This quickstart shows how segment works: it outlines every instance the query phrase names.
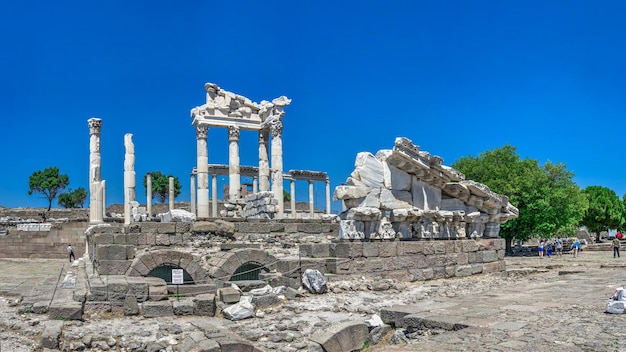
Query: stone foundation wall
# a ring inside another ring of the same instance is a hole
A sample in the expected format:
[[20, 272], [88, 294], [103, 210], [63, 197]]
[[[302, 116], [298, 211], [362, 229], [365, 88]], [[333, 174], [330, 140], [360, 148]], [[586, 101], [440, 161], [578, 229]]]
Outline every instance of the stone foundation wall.
[[74, 249], [74, 253], [77, 258], [81, 256], [85, 253], [85, 237], [84, 233], [88, 225], [88, 221], [77, 221], [79, 222], [53, 223], [50, 231], [18, 231], [12, 228], [7, 236], [0, 236], [0, 257], [5, 258], [39, 258], [64, 259], [68, 257], [66, 249], [69, 243]]
[[461, 240], [402, 241], [378, 241], [372, 242], [350, 241], [342, 241], [330, 244], [300, 244], [300, 256], [303, 262], [303, 271], [306, 265], [319, 270], [321, 266], [328, 273], [343, 275], [364, 274], [364, 273], [376, 275], [382, 278], [391, 278], [409, 281], [415, 281], [466, 276], [483, 273], [505, 271], [504, 257], [505, 253], [505, 239], [465, 239]]

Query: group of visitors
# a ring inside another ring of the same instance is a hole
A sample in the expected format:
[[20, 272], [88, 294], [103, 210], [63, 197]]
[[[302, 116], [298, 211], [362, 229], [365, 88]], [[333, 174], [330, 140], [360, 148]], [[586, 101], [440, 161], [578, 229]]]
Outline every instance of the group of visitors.
[[[563, 245], [564, 241], [559, 235], [555, 240], [549, 239], [540, 239], [538, 242], [538, 249], [539, 257], [542, 258], [546, 255], [551, 258], [554, 251], [557, 257], [562, 257], [563, 249]], [[571, 247], [574, 257], [577, 257], [580, 250], [580, 241], [575, 237]]]
[[[543, 258], [545, 254], [550, 258], [555, 250], [557, 257], [561, 257], [563, 249], [563, 239], [559, 236], [556, 240], [552, 241], [551, 239], [540, 239], [538, 242], [538, 253], [540, 258]], [[620, 258], [620, 253], [621, 241], [623, 237], [622, 232], [618, 232], [611, 242], [611, 247], [613, 250], [613, 254], [614, 258]], [[578, 257], [579, 253], [582, 251], [581, 246], [580, 240], [574, 236], [571, 247], [572, 253], [574, 258]]]

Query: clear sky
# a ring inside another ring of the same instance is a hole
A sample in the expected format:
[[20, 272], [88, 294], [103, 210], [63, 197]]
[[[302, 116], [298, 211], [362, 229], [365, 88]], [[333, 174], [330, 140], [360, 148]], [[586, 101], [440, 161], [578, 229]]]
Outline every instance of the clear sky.
[[[189, 175], [196, 162], [196, 140], [189, 109], [204, 103], [206, 81], [258, 102], [284, 95], [292, 99], [283, 121], [284, 170], [299, 169], [328, 172], [333, 190], [350, 175], [357, 152], [392, 148], [395, 137], [405, 136], [425, 150], [442, 157], [446, 166], [463, 156], [474, 155], [508, 144], [516, 147], [520, 157], [565, 163], [581, 187], [600, 185], [614, 190], [620, 197], [626, 193], [623, 132], [626, 124], [626, 1], [504, 1], [215, 1], [22, 1], [0, 1], [0, 160], [0, 206], [44, 207], [48, 203], [40, 195], [28, 195], [28, 178], [33, 172], [54, 165], [70, 177], [70, 188], [88, 187], [89, 147], [88, 118], [102, 117], [102, 171], [109, 203], [123, 203], [124, 133], [134, 134], [138, 201], [146, 202], [141, 180], [146, 172], [156, 170], [179, 177], [184, 188], [177, 200], [190, 200]], [[228, 163], [227, 130], [210, 129], [209, 136], [209, 163]], [[249, 131], [241, 131], [241, 165], [258, 165], [257, 134]], [[324, 184], [315, 184], [316, 207], [324, 208]], [[307, 185], [297, 182], [297, 201], [307, 201]]]

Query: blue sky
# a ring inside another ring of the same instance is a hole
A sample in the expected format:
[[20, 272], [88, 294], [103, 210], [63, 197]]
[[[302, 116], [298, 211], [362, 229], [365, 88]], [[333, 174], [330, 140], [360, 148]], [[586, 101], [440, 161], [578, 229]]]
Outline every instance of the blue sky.
[[[293, 100], [284, 117], [284, 169], [328, 171], [333, 189], [350, 175], [357, 152], [392, 148], [395, 137], [405, 136], [425, 150], [442, 157], [447, 166], [462, 156], [475, 155], [510, 143], [523, 158], [566, 163], [579, 186], [601, 185], [614, 190], [620, 197], [626, 193], [622, 138], [626, 108], [626, 20], [626, 3], [619, 1], [358, 1], [346, 2], [324, 1], [55, 1], [0, 1], [0, 149], [2, 153], [0, 180], [0, 206], [44, 207], [48, 203], [38, 195], [28, 195], [28, 177], [35, 171], [54, 165], [70, 177], [70, 187], [88, 187], [89, 140], [87, 120], [92, 117], [102, 118], [102, 170], [109, 204], [123, 202], [124, 133], [134, 134], [138, 200], [145, 201], [141, 179], [146, 172], [156, 170], [179, 177], [184, 188], [177, 200], [189, 200], [189, 174], [196, 162], [196, 140], [189, 109], [204, 103], [204, 83], [209, 82], [258, 102], [285, 95]], [[209, 130], [209, 163], [228, 163], [226, 129]], [[241, 131], [241, 165], [257, 165], [256, 133]], [[315, 184], [316, 206], [324, 207], [324, 184]], [[296, 183], [298, 201], [308, 200], [306, 183]]]

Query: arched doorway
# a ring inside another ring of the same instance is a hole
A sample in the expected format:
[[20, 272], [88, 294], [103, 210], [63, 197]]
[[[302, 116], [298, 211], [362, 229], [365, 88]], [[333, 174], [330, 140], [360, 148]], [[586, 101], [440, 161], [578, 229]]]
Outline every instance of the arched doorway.
[[230, 281], [256, 280], [259, 280], [259, 276], [262, 271], [269, 272], [269, 269], [264, 266], [264, 265], [257, 262], [248, 262], [241, 265], [233, 274], [230, 279]]
[[194, 280], [188, 272], [179, 266], [167, 263], [162, 264], [157, 266], [150, 271], [146, 276], [157, 277], [162, 279], [168, 284], [172, 284], [172, 269], [183, 269], [183, 284], [194, 284]]

